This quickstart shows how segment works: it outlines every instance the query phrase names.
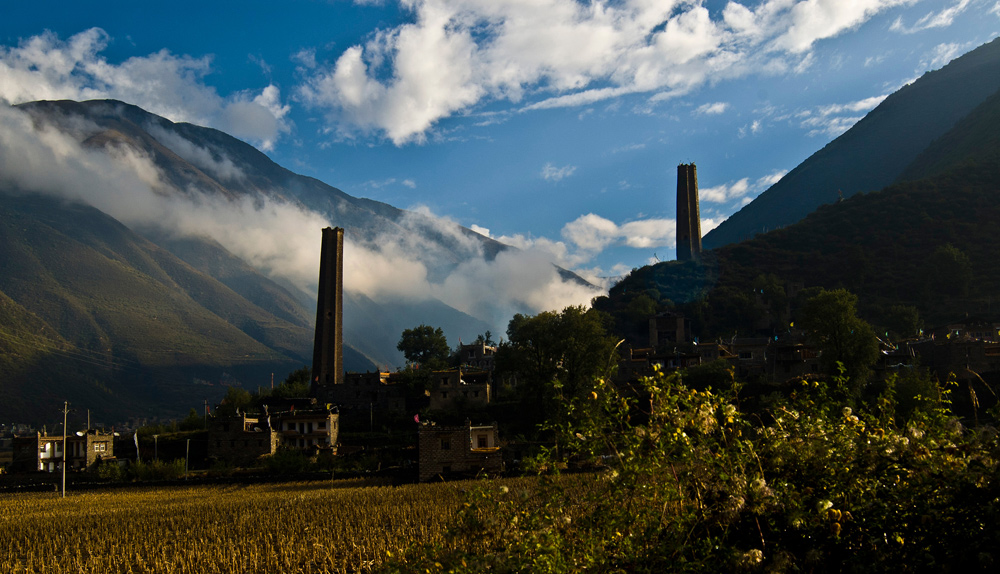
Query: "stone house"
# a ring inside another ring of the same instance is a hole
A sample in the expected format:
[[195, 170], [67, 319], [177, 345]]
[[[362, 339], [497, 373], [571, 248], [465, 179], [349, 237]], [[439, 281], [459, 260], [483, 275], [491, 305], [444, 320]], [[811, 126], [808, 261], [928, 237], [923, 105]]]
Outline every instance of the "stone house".
[[491, 383], [492, 377], [490, 371], [460, 369], [433, 372], [431, 388], [427, 392], [430, 398], [429, 405], [430, 410], [453, 410], [466, 408], [472, 406], [484, 406], [490, 403], [491, 397]]
[[368, 420], [370, 411], [383, 413], [402, 414], [407, 412], [406, 394], [404, 386], [400, 384], [401, 374], [378, 370], [374, 372], [358, 373], [346, 373], [343, 383], [317, 384], [314, 390], [317, 402], [338, 405], [340, 414], [355, 421]]
[[480, 340], [472, 344], [460, 344], [458, 352], [459, 360], [462, 365], [474, 370], [493, 372], [495, 363], [495, 357], [497, 350], [497, 346], [487, 345], [484, 341]]
[[499, 446], [497, 424], [474, 426], [467, 420], [464, 425], [454, 426], [439, 426], [433, 423], [422, 423], [418, 430], [419, 470], [419, 481], [424, 482], [438, 477], [459, 476], [473, 476], [482, 472], [493, 473], [502, 471], [503, 463]]
[[335, 454], [339, 435], [339, 414], [335, 407], [311, 405], [305, 408], [295, 408], [294, 403], [289, 410], [268, 413], [263, 416], [242, 414], [234, 417], [222, 418], [212, 421], [208, 435], [207, 454], [208, 458], [239, 465], [252, 463], [263, 456], [275, 454], [280, 448], [301, 450], [310, 454]]
[[[64, 458], [63, 435], [50, 435], [37, 432], [33, 436], [15, 436], [12, 441], [12, 471], [17, 472], [37, 471], [54, 472], [61, 469]], [[115, 458], [113, 434], [94, 429], [72, 433], [65, 437], [65, 459], [68, 465], [67, 469], [80, 470], [89, 468], [101, 461]]]

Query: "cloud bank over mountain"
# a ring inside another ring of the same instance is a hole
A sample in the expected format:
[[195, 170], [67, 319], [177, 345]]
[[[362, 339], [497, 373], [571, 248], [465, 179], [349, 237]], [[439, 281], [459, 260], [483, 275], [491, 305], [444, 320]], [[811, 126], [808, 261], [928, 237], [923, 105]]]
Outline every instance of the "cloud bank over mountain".
[[[0, 192], [49, 194], [93, 206], [135, 229], [151, 228], [179, 237], [208, 237], [271, 277], [285, 281], [311, 297], [316, 291], [320, 244], [318, 230], [331, 224], [329, 218], [294, 201], [281, 201], [261, 194], [229, 196], [196, 187], [176, 188], [149, 156], [134, 147], [113, 142], [98, 148], [80, 144], [103, 129], [76, 116], [61, 122], [59, 130], [18, 109], [4, 106], [0, 108]], [[484, 256], [482, 242], [464, 232], [457, 223], [424, 210], [404, 216], [393, 230], [383, 231], [370, 240], [345, 242], [345, 289], [361, 293], [376, 301], [426, 301], [434, 298], [496, 327], [500, 333], [513, 313], [535, 313], [572, 304], [587, 304], [600, 290], [560, 276], [549, 250], [531, 248], [502, 251], [492, 261]], [[222, 182], [241, 182], [245, 171], [217, 149], [202, 148], [171, 129], [149, 125], [149, 132], [162, 144]], [[440, 242], [427, 241], [428, 231], [447, 240], [450, 250], [443, 250]]]

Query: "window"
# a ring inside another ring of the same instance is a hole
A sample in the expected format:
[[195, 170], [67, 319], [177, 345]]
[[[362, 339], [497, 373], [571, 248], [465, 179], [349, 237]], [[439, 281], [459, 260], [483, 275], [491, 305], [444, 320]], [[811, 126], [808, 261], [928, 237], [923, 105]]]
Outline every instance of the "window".
[[482, 434], [477, 436], [477, 440], [478, 448], [488, 448], [488, 438], [486, 434]]
[[441, 450], [450, 450], [450, 439], [446, 438], [442, 438], [440, 442], [441, 447], [440, 445]]
[[447, 391], [442, 391], [442, 393], [441, 394], [443, 399], [447, 399], [448, 397], [448, 395]]

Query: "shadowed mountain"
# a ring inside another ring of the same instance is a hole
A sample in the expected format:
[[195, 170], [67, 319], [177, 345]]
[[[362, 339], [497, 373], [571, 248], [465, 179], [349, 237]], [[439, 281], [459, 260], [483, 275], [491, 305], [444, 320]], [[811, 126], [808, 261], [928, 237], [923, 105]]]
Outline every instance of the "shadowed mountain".
[[633, 341], [644, 344], [646, 316], [633, 311], [659, 311], [675, 307], [694, 321], [696, 334], [706, 337], [752, 334], [766, 311], [757, 301], [768, 288], [784, 297], [782, 285], [798, 284], [806, 287], [845, 288], [858, 295], [860, 312], [883, 333], [908, 334], [899, 325], [901, 315], [921, 318], [927, 327], [966, 317], [985, 317], [996, 321], [998, 309], [993, 306], [994, 295], [1000, 288], [1000, 244], [995, 237], [1000, 214], [1000, 94], [995, 94], [970, 111], [967, 116], [928, 146], [903, 173], [898, 182], [879, 190], [820, 207], [801, 221], [740, 243], [722, 246], [706, 253], [703, 262], [666, 262], [634, 271], [599, 302], [599, 307], [616, 315], [620, 329], [629, 333]]
[[947, 132], [985, 100], [1000, 90], [1000, 39], [996, 39], [958, 58], [939, 70], [927, 73], [917, 80], [893, 93], [849, 130], [812, 155], [762, 194], [707, 234], [703, 240], [704, 248], [710, 249], [733, 243], [797, 222], [821, 205], [836, 202], [841, 193], [845, 197], [881, 189], [897, 180], [928, 146]]
[[[105, 212], [64, 197], [86, 197], [85, 193], [26, 188], [0, 173], [0, 370], [0, 419], [32, 422], [51, 421], [65, 399], [109, 422], [132, 415], [176, 416], [222, 397], [227, 383], [256, 388], [311, 362], [316, 288], [260, 269], [204, 234], [185, 233], [148, 223], [126, 225]], [[371, 200], [354, 198], [333, 187], [286, 170], [249, 145], [216, 130], [172, 122], [119, 101], [73, 102], [33, 102], [16, 107], [31, 115], [38, 130], [53, 126], [95, 154], [134, 155], [156, 167], [148, 195], [166, 198], [216, 198], [224, 201], [292, 205], [345, 229], [354, 245], [377, 252], [388, 236], [416, 243], [427, 277], [445, 277], [472, 259], [491, 261], [508, 247], [467, 229]], [[470, 339], [492, 327], [435, 299], [378, 301], [352, 292], [345, 299], [345, 369], [359, 371], [403, 364], [395, 346], [403, 329], [424, 323], [442, 327], [457, 343], [460, 336]], [[318, 276], [318, 263], [304, 259], [304, 277]], [[315, 230], [296, 228], [295, 233], [314, 234], [318, 258], [319, 224]], [[288, 253], [288, 260], [303, 260], [300, 253]], [[565, 280], [583, 281], [570, 274]]]

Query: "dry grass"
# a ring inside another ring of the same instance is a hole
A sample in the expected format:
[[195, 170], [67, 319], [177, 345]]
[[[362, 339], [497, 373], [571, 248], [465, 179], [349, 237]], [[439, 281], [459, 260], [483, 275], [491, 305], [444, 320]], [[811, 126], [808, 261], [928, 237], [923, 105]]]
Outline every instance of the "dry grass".
[[333, 481], [329, 482], [242, 486], [206, 486], [71, 493], [64, 500], [53, 494], [0, 495], [0, 571], [16, 574], [70, 572], [75, 574], [154, 573], [228, 574], [364, 572], [414, 543], [440, 542], [447, 525], [463, 501], [462, 491], [471, 485], [460, 483], [371, 487], [357, 481]]

